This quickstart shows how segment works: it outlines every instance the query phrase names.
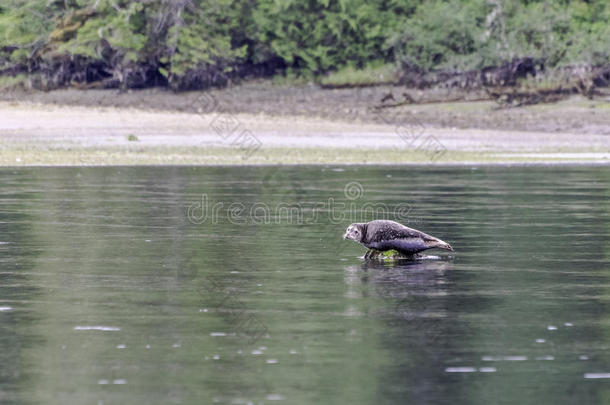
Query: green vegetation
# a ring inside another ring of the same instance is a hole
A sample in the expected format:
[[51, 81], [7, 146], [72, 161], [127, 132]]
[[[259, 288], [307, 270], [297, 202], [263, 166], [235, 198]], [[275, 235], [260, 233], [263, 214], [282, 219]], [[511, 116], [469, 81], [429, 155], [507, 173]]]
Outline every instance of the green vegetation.
[[610, 35], [610, 4], [605, 0], [312, 0], [194, 0], [190, 1], [152, 0], [4, 0], [0, 6], [0, 74], [12, 76], [27, 73], [31, 87], [46, 89], [69, 85], [92, 87], [132, 88], [165, 85], [178, 90], [224, 85], [241, 77], [280, 74], [290, 77], [322, 77], [321, 82], [329, 85], [364, 84], [391, 81], [395, 66], [400, 72], [463, 71], [501, 65], [519, 58], [533, 58], [539, 66], [558, 67], [569, 65], [608, 66], [610, 55], [607, 39]]
[[402, 260], [406, 259], [412, 261], [414, 256], [408, 256], [401, 253], [395, 250], [382, 251], [384, 252], [374, 251], [369, 258], [372, 259], [376, 259], [383, 262], [390, 262], [396, 260]]
[[[95, 166], [112, 165], [236, 165], [319, 164], [412, 164], [431, 165], [430, 155], [424, 151], [399, 149], [393, 150], [374, 150], [331, 148], [271, 148], [255, 154], [245, 161], [239, 149], [224, 147], [197, 148], [182, 146], [160, 147], [132, 143], [127, 147], [112, 146], [91, 148], [76, 146], [58, 146], [42, 143], [38, 144], [9, 146], [0, 148], [0, 166], [42, 166], [91, 165]], [[461, 151], [451, 151], [442, 155], [439, 159], [435, 160], [435, 164], [470, 164], [474, 162], [478, 164], [519, 163], [591, 163], [603, 161], [604, 150], [590, 149], [592, 150], [567, 150], [563, 152], [556, 149], [540, 150], [535, 153], [515, 152]]]
[[27, 79], [26, 75], [22, 74], [18, 74], [14, 76], [6, 75], [8, 76], [0, 76], [0, 89], [27, 88]]
[[392, 64], [384, 64], [377, 66], [368, 66], [362, 69], [357, 69], [351, 66], [348, 66], [337, 71], [332, 72], [326, 76], [322, 77], [320, 82], [323, 86], [332, 87], [355, 86], [359, 86], [378, 84], [391, 84], [397, 82], [398, 76], [396, 66]]
[[426, 70], [441, 68], [458, 71], [498, 65], [517, 58], [532, 57], [552, 67], [570, 64], [584, 63], [594, 65], [607, 64], [610, 58], [610, 49], [605, 38], [610, 37], [610, 5], [603, 1], [512, 1], [490, 0], [448, 1], [437, 0], [422, 3], [403, 30], [392, 38], [390, 42], [398, 61], [404, 65]]

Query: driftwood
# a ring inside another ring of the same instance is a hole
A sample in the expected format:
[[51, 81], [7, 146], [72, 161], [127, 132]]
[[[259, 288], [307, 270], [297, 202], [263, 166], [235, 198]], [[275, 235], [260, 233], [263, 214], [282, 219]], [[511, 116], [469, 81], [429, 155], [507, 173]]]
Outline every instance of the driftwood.
[[589, 98], [602, 95], [601, 88], [610, 86], [610, 66], [601, 67], [581, 66], [570, 66], [546, 71], [544, 64], [531, 58], [520, 58], [498, 67], [490, 67], [475, 71], [470, 71], [462, 73], [440, 72], [422, 75], [418, 71], [411, 75], [407, 73], [403, 74], [401, 83], [419, 88], [426, 87], [469, 89], [481, 89], [485, 91], [486, 96], [473, 99], [462, 96], [432, 100], [430, 99], [416, 101], [411, 97], [405, 97], [404, 101], [395, 102], [394, 97], [384, 97], [379, 105], [373, 108], [391, 108], [411, 104], [425, 104], [430, 103], [472, 101], [494, 100], [502, 107], [513, 107], [531, 104], [555, 102], [567, 97], [572, 94], [581, 94]]
[[487, 101], [491, 99], [490, 96], [482, 97], [469, 97], [465, 95], [450, 97], [432, 99], [416, 100], [406, 92], [403, 93], [404, 100], [400, 101], [396, 101], [392, 96], [391, 100], [395, 102], [387, 103], [390, 99], [387, 94], [381, 99], [381, 103], [373, 106], [374, 109], [382, 109], [399, 107], [407, 105], [414, 105], [446, 103], [459, 102], [464, 102]]
[[451, 72], [443, 71], [439, 72], [423, 73], [417, 70], [404, 70], [400, 77], [399, 83], [404, 85], [417, 88], [426, 88], [435, 86], [443, 88], [460, 88], [464, 89], [481, 88], [487, 86], [512, 86], [516, 85], [518, 81], [529, 76], [536, 76], [537, 73], [544, 70], [544, 65], [532, 58], [519, 58], [500, 66], [486, 67], [482, 69], [463, 72]]
[[512, 87], [485, 87], [486, 93], [502, 107], [514, 107], [532, 104], [557, 102], [573, 94], [580, 94], [590, 99], [594, 97], [603, 95], [599, 87], [607, 87], [610, 83], [610, 67], [599, 68], [584, 66], [577, 66], [573, 67], [565, 67], [554, 71], [547, 80], [553, 84], [543, 87], [535, 83]]
[[496, 101], [502, 107], [517, 107], [525, 105], [544, 103], [550, 103], [559, 101], [567, 97], [570, 93], [558, 89], [542, 90], [538, 90], [534, 89], [530, 90], [525, 90], [510, 88], [486, 88], [486, 90], [492, 100]]

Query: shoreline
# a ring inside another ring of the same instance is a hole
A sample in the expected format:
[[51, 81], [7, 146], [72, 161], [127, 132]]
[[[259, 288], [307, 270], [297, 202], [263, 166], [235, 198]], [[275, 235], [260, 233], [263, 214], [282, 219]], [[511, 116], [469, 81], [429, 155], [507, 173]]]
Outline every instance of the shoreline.
[[423, 163], [369, 163], [365, 164], [355, 163], [303, 163], [285, 164], [281, 163], [257, 164], [245, 164], [241, 165], [231, 164], [163, 164], [159, 165], [153, 164], [102, 164], [98, 165], [76, 164], [75, 165], [65, 164], [50, 165], [46, 164], [36, 164], [16, 166], [17, 165], [0, 165], [0, 170], [5, 169], [51, 168], [56, 169], [87, 168], [124, 168], [137, 167], [160, 168], [228, 168], [232, 167], [255, 168], [292, 167], [296, 168], [301, 167], [324, 167], [335, 166], [339, 168], [348, 167], [395, 167], [434, 168], [462, 168], [470, 166], [477, 167], [550, 167], [600, 167], [609, 166], [610, 162], [586, 162], [578, 161], [574, 162], [566, 161], [536, 162], [478, 162], [444, 163], [431, 164]]
[[[261, 88], [253, 92], [240, 93], [247, 98], [234, 105], [223, 91], [190, 95], [204, 101], [191, 105], [191, 111], [158, 108], [157, 103], [166, 102], [165, 95], [143, 99], [144, 94], [128, 95], [141, 104], [121, 105], [125, 100], [115, 100], [116, 106], [71, 105], [71, 98], [61, 99], [65, 93], [44, 93], [43, 97], [55, 97], [58, 101], [42, 103], [26, 98], [0, 101], [0, 166], [7, 167], [163, 165], [168, 166], [276, 165], [341, 164], [349, 165], [360, 164], [436, 166], [445, 165], [610, 164], [610, 102], [573, 99], [555, 105], [540, 105], [498, 111], [481, 102], [443, 103], [435, 105], [409, 105], [392, 111], [392, 119], [378, 120], [379, 115], [337, 114], [329, 119], [315, 112], [302, 113], [303, 104], [287, 105], [276, 114], [268, 114], [281, 100], [270, 100], [267, 92]], [[327, 112], [338, 111], [334, 91], [318, 89], [309, 94], [321, 100], [315, 108]], [[471, 125], [443, 126], [445, 119], [459, 113]], [[545, 131], [515, 129], [531, 121], [550, 126]], [[577, 131], [572, 125], [583, 121], [587, 130]], [[479, 127], [481, 115], [494, 125]], [[360, 108], [365, 112], [367, 103], [362, 102]], [[524, 121], [515, 123], [515, 114]], [[235, 89], [228, 89], [231, 94], [238, 95]], [[593, 116], [597, 121], [585, 121]]]

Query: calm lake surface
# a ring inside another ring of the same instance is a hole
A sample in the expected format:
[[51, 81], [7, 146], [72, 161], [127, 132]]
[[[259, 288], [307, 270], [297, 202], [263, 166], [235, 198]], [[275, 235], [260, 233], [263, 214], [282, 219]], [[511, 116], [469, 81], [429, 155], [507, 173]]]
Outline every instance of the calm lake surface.
[[[58, 168], [0, 169], [0, 404], [379, 404], [610, 403], [610, 171], [608, 167], [328, 167], [270, 168]], [[349, 223], [386, 216], [450, 242], [457, 252], [429, 251], [430, 257], [414, 262], [364, 262], [362, 246], [340, 238]]]

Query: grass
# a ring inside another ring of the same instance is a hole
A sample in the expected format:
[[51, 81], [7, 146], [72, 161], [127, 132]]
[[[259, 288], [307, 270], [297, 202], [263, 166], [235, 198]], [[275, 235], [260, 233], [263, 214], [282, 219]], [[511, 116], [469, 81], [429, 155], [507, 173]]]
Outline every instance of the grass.
[[382, 65], [375, 65], [367, 67], [363, 69], [356, 69], [352, 67], [347, 67], [331, 73], [325, 76], [320, 79], [320, 85], [328, 87], [347, 87], [368, 86], [386, 84], [393, 84], [397, 82], [397, 71], [395, 65], [391, 64], [386, 64]]
[[305, 85], [312, 82], [312, 76], [308, 74], [302, 73], [304, 72], [298, 73], [288, 68], [284, 74], [277, 74], [273, 76], [271, 80], [274, 86], [296, 86]]
[[[492, 163], [553, 163], [567, 160], [555, 157], [535, 158], [521, 155], [511, 156], [499, 156], [497, 152], [448, 151], [434, 162], [425, 151], [411, 150], [377, 150], [322, 148], [302, 148], [298, 149], [280, 148], [260, 149], [244, 159], [244, 152], [237, 148], [221, 147], [206, 148], [178, 147], [141, 147], [139, 143], [127, 146], [95, 149], [79, 147], [54, 148], [33, 146], [23, 147], [3, 147], [0, 151], [0, 166], [56, 165], [60, 166], [83, 165], [101, 166], [106, 165], [259, 165], [282, 164], [437, 164]], [[575, 162], [586, 162], [586, 159], [576, 159]], [[509, 154], [504, 150], [501, 154]]]
[[26, 75], [22, 74], [19, 74], [15, 76], [0, 76], [0, 90], [4, 91], [8, 90], [19, 89], [24, 89], [28, 87], [27, 84], [28, 80]]

